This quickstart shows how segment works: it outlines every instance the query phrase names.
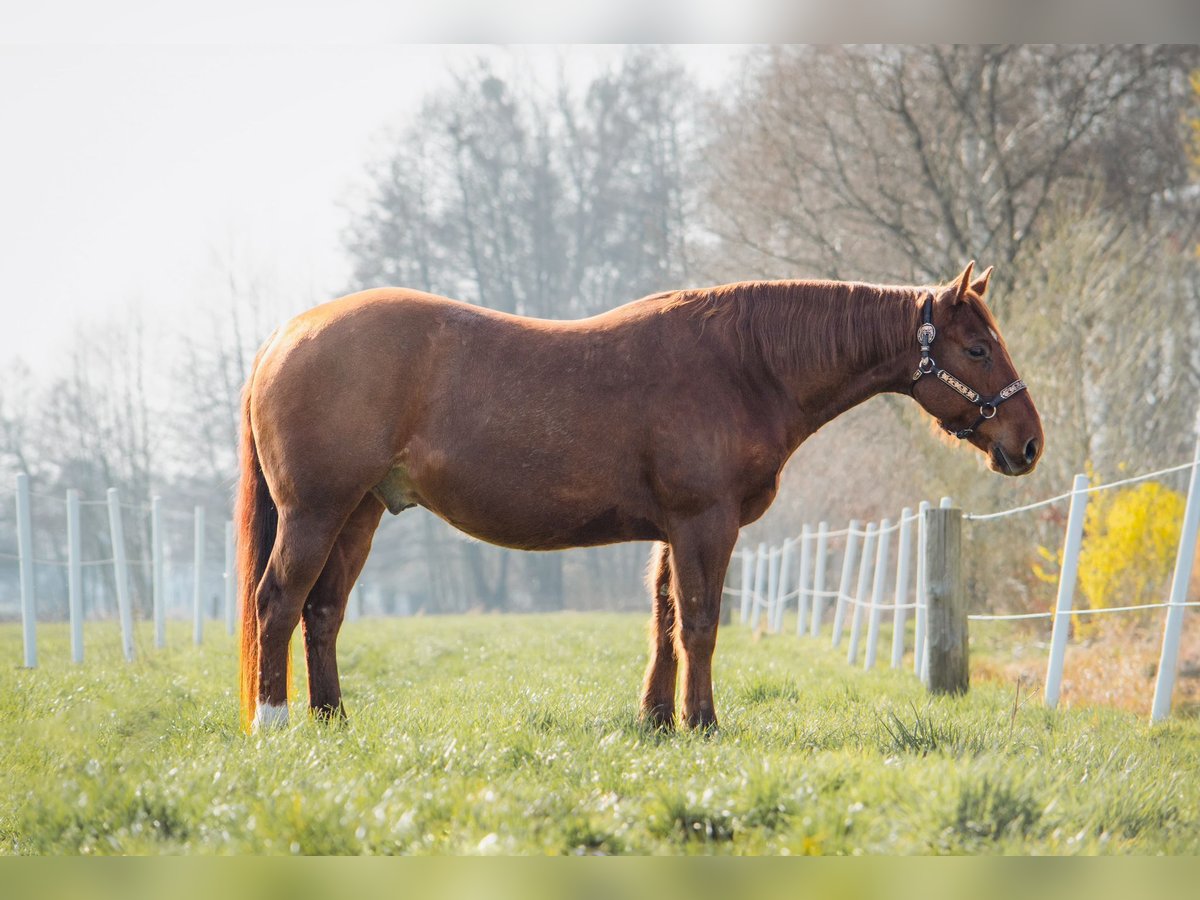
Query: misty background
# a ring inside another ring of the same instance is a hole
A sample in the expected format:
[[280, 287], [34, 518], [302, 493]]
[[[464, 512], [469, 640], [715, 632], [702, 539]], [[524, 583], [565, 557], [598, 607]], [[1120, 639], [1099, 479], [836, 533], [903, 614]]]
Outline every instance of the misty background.
[[[59, 58], [38, 47], [0, 51], [2, 119], [28, 138], [1, 149], [0, 259], [7, 280], [0, 354], [0, 549], [15, 547], [11, 484], [19, 472], [33, 481], [39, 616], [66, 615], [64, 490], [98, 501], [113, 486], [132, 504], [125, 528], [132, 559], [147, 558], [148, 521], [138, 506], [161, 494], [170, 507], [168, 545], [182, 567], [191, 554], [191, 507], [205, 505], [214, 599], [220, 592], [221, 537], [235, 482], [239, 392], [257, 345], [289, 315], [354, 289], [384, 285], [409, 286], [520, 314], [564, 319], [590, 315], [658, 290], [749, 279], [823, 277], [896, 283], [945, 282], [971, 259], [996, 268], [988, 298], [1046, 425], [1047, 449], [1036, 474], [1019, 480], [992, 476], [976, 451], [948, 446], [909, 398], [877, 397], [830, 424], [796, 452], [769, 514], [742, 531], [748, 545], [798, 532], [803, 522], [873, 519], [948, 493], [965, 509], [984, 512], [1061, 493], [1078, 470], [1107, 479], [1185, 461], [1192, 450], [1200, 373], [1200, 57], [1194, 46], [608, 47], [410, 47], [386, 49], [90, 48]], [[362, 579], [372, 612], [647, 608], [644, 543], [553, 553], [515, 553], [468, 539], [422, 509], [384, 518]], [[1035, 518], [995, 524], [969, 549], [976, 605], [1019, 611], [1038, 597], [1038, 544], [1057, 545], [1065, 511], [1051, 506]], [[84, 507], [84, 557], [110, 556], [104, 507]], [[94, 568], [85, 577], [85, 604], [94, 616], [114, 609], [110, 571]], [[17, 612], [16, 563], [0, 557], [0, 617]], [[135, 567], [135, 607], [145, 619], [150, 607], [148, 567]]]

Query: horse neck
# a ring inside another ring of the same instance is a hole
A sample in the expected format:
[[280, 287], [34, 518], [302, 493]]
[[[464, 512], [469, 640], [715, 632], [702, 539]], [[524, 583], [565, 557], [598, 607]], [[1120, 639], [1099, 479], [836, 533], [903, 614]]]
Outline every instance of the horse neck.
[[827, 422], [878, 393], [908, 390], [915, 358], [921, 288], [891, 287], [839, 282], [757, 282], [736, 286], [731, 300], [737, 315], [733, 324], [738, 338], [778, 387], [780, 406], [793, 447]]

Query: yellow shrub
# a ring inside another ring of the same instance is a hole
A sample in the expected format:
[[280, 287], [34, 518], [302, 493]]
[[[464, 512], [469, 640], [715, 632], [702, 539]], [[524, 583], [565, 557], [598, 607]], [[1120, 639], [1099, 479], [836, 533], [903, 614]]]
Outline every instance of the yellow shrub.
[[[1145, 482], [1136, 486], [1111, 493], [1103, 492], [1091, 496], [1085, 520], [1085, 534], [1079, 560], [1078, 585], [1083, 598], [1082, 606], [1104, 608], [1162, 601], [1173, 569], [1185, 503], [1184, 496], [1157, 482]], [[1084, 633], [1098, 628], [1100, 616], [1078, 618], [1076, 623]]]

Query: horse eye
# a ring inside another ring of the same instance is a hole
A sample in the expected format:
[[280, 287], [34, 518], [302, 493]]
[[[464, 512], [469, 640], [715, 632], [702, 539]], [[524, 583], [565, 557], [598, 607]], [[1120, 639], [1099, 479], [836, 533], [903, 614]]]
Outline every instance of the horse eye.
[[969, 356], [976, 359], [983, 359], [987, 354], [987, 348], [981, 345], [976, 345], [969, 348], [968, 351]]

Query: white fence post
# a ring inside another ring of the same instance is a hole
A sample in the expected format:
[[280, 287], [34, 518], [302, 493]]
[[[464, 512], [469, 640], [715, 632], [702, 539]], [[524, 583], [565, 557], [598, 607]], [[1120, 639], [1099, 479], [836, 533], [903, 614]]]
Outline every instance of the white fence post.
[[234, 532], [234, 526], [232, 521], [226, 521], [225, 526], [224, 612], [227, 634], [233, 635], [235, 630], [236, 594], [236, 566]]
[[202, 643], [204, 623], [203, 598], [203, 572], [205, 557], [204, 535], [205, 529], [205, 512], [202, 506], [196, 505], [194, 509], [194, 557], [193, 580], [193, 636], [194, 644], [198, 646]]
[[[802, 528], [800, 540], [800, 566], [796, 589], [797, 595], [797, 634], [802, 634], [807, 620], [811, 597], [812, 550], [813, 536], [810, 526], [806, 523]], [[782, 628], [782, 617], [779, 626]]]
[[925, 557], [927, 538], [926, 513], [931, 507], [930, 501], [921, 501], [918, 507], [917, 566], [915, 592], [916, 611], [914, 630], [914, 672], [921, 681], [925, 682], [927, 678], [927, 618], [928, 614], [927, 597], [927, 573]]
[[838, 593], [836, 601], [831, 643], [835, 647], [839, 644], [844, 626], [845, 612], [850, 596], [851, 580], [853, 576], [857, 557], [858, 539], [860, 528], [860, 520], [851, 520], [847, 529], [846, 542], [842, 563]]
[[1151, 722], [1160, 722], [1169, 715], [1176, 674], [1184, 613], [1193, 565], [1200, 521], [1200, 439], [1195, 448], [1183, 523], [1164, 625], [1163, 638], [1151, 715]]
[[20, 582], [24, 667], [29, 668], [37, 667], [35, 581], [34, 552], [32, 534], [31, 498], [28, 474], [21, 473], [16, 476], [16, 510], [19, 578]]
[[[828, 527], [826, 522], [822, 521], [818, 526], [815, 555], [815, 570], [813, 580], [813, 585], [810, 636], [817, 637], [826, 603], [826, 598], [822, 595], [825, 588], [825, 580], [828, 544]], [[803, 622], [798, 624], [798, 635], [803, 633]]]
[[777, 605], [780, 591], [779, 577], [780, 571], [780, 565], [783, 549], [783, 545], [768, 550], [768, 572], [765, 611], [766, 619], [764, 629], [765, 633], [770, 633], [775, 609]]
[[791, 580], [792, 574], [792, 557], [796, 555], [796, 541], [785, 539], [779, 553], [779, 582], [775, 584], [775, 614], [770, 621], [768, 630], [778, 634], [784, 627], [784, 611], [787, 607], [787, 582]]
[[107, 502], [110, 526], [115, 581], [124, 655], [127, 662], [134, 659], [134, 650], [131, 603], [126, 547], [123, 529], [123, 520], [117, 488], [108, 488], [107, 493]]
[[757, 549], [752, 605], [751, 610], [750, 626], [753, 631], [757, 629], [763, 598], [767, 574], [768, 555], [765, 543], [760, 543]]
[[356, 583], [353, 587], [349, 595], [348, 600], [347, 619], [352, 622], [356, 622], [361, 618], [362, 612], [362, 597], [363, 589], [361, 583]]
[[82, 569], [80, 515], [80, 495], [77, 489], [67, 489], [66, 496], [68, 566], [68, 598], [72, 659], [75, 664], [81, 664], [84, 660], [82, 594]]
[[877, 540], [877, 525], [871, 522], [867, 527], [859, 569], [858, 578], [847, 658], [847, 662], [852, 665], [856, 663], [864, 607], [866, 603], [867, 590], [867, 581], [870, 576], [870, 567], [873, 562]]
[[1075, 474], [1073, 482], [1067, 528], [1064, 541], [1064, 556], [1059, 580], [1044, 694], [1045, 707], [1055, 709], [1060, 697], [1065, 651], [1075, 590], [1079, 553], [1088, 498], [1086, 474]]
[[162, 496], [154, 496], [151, 500], [151, 550], [152, 572], [151, 580], [155, 643], [156, 649], [162, 649], [166, 646], [165, 624], [166, 585], [164, 563], [164, 536], [162, 524]]
[[911, 531], [912, 509], [907, 507], [902, 510], [900, 523], [894, 599], [893, 631], [891, 667], [895, 669], [901, 666], [904, 651], [907, 614], [906, 608], [908, 591], [911, 556]]
[[751, 552], [747, 549], [741, 549], [741, 576], [740, 585], [741, 589], [740, 604], [740, 621], [743, 625], [747, 624], [749, 616], [749, 609], [753, 588], [752, 581], [753, 573]]
[[864, 669], [872, 669], [876, 660], [879, 634], [883, 609], [883, 598], [889, 566], [889, 556], [891, 532], [891, 521], [885, 518], [881, 523], [878, 540], [870, 612], [867, 646], [864, 663]]

